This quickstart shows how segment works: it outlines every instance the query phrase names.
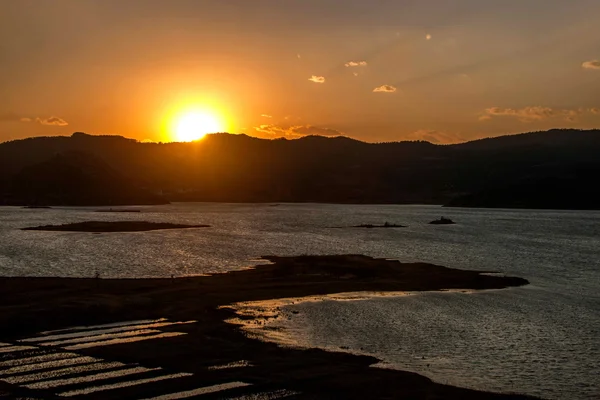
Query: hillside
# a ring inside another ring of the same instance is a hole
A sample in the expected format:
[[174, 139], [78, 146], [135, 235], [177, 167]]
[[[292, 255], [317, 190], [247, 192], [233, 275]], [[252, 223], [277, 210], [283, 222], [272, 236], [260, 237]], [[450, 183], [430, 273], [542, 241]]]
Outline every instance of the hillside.
[[600, 186], [596, 184], [600, 171], [600, 163], [593, 164], [577, 163], [569, 165], [541, 165], [533, 168], [527, 173], [506, 182], [502, 182], [495, 186], [489, 185], [480, 190], [452, 199], [445, 205], [451, 207], [515, 208], [528, 209], [598, 209], [600, 205]]
[[[114, 195], [110, 204], [131, 204], [132, 200], [144, 204], [165, 201], [289, 202], [376, 203], [416, 203], [467, 206], [511, 206], [545, 208], [600, 208], [600, 199], [590, 181], [585, 192], [578, 189], [599, 169], [600, 131], [555, 130], [479, 140], [456, 145], [440, 146], [425, 142], [366, 143], [342, 137], [330, 138], [310, 136], [295, 140], [263, 140], [243, 135], [213, 134], [196, 143], [143, 143], [117, 136], [94, 136], [77, 133], [70, 137], [49, 137], [25, 139], [0, 144], [0, 202], [7, 204], [23, 203], [27, 193], [25, 182], [34, 182], [40, 193], [48, 193], [59, 183], [43, 184], [49, 181], [45, 171], [56, 171], [57, 176], [63, 176], [55, 158], [76, 152], [104, 164], [106, 176], [92, 186], [102, 190], [93, 190], [82, 184], [92, 178], [82, 176], [60, 183], [60, 193], [68, 191], [70, 185], [81, 187], [80, 191], [62, 203], [80, 204], [83, 199], [95, 198], [101, 203], [109, 204], [106, 196], [101, 198], [101, 193]], [[545, 195], [533, 202], [527, 199], [534, 194], [524, 187], [544, 187]], [[570, 201], [549, 201], [559, 196]], [[554, 191], [554, 177], [561, 181]], [[136, 194], [123, 195], [126, 188]], [[122, 182], [114, 186], [109, 182]], [[50, 166], [44, 164], [54, 159]]]
[[24, 167], [6, 183], [7, 191], [5, 198], [6, 204], [27, 205], [57, 205], [80, 206], [105, 205], [162, 204], [167, 202], [164, 198], [130, 184], [129, 180], [125, 178], [102, 161], [90, 154], [72, 151], [58, 154], [46, 161]]

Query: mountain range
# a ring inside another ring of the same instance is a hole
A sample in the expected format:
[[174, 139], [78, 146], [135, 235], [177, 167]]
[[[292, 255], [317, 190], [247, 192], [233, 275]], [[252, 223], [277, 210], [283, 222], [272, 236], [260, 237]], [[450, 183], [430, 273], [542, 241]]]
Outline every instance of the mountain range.
[[221, 133], [208, 135], [200, 141], [189, 143], [144, 143], [118, 136], [95, 136], [78, 132], [69, 137], [38, 137], [0, 143], [0, 205], [101, 205], [156, 204], [180, 201], [256, 202], [308, 202], [398, 204], [414, 203], [469, 207], [580, 209], [600, 209], [600, 189], [596, 183], [600, 172], [600, 130], [551, 130], [490, 138], [450, 145], [435, 145], [424, 141], [408, 142], [368, 143], [344, 137], [309, 136], [292, 140], [281, 139], [269, 140], [240, 135]]

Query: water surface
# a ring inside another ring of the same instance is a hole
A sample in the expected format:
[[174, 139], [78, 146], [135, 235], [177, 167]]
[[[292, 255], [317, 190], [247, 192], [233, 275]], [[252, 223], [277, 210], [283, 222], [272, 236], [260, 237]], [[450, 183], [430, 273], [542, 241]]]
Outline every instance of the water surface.
[[[0, 276], [27, 276], [118, 277], [166, 277], [221, 272], [255, 264], [252, 260], [262, 255], [338, 254], [353, 253], [411, 261], [424, 261], [457, 268], [495, 271], [528, 278], [532, 285], [522, 288], [472, 293], [433, 293], [358, 301], [322, 301], [292, 306], [298, 313], [282, 326], [290, 339], [303, 345], [362, 352], [378, 356], [387, 366], [419, 372], [441, 382], [489, 390], [522, 392], [553, 399], [568, 398], [579, 399], [600, 398], [600, 355], [600, 212], [448, 209], [432, 206], [395, 206], [287, 204], [274, 207], [268, 205], [207, 203], [144, 207], [142, 213], [94, 213], [92, 209], [73, 208], [42, 210], [0, 207]], [[93, 235], [89, 233], [21, 231], [21, 227], [85, 221], [90, 220], [131, 220], [212, 225], [212, 228]], [[399, 229], [334, 229], [330, 227], [388, 223], [409, 225]], [[451, 226], [431, 226], [426, 223], [443, 215], [459, 222]]]

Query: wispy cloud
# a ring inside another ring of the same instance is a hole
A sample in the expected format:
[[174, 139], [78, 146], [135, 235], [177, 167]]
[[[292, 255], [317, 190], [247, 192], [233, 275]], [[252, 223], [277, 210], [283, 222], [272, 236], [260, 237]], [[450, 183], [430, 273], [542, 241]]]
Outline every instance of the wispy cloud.
[[580, 116], [588, 113], [597, 114], [598, 109], [594, 108], [584, 109], [586, 108], [572, 109], [556, 109], [548, 107], [535, 106], [518, 109], [494, 107], [486, 109], [480, 117], [479, 119], [482, 121], [490, 120], [495, 117], [510, 117], [515, 118], [523, 122], [531, 122], [544, 120], [552, 118], [561, 118], [567, 121], [572, 122], [576, 121]]
[[345, 64], [346, 67], [352, 67], [367, 66], [367, 62], [365, 61], [350, 61]]
[[388, 93], [393, 93], [397, 91], [397, 88], [391, 85], [383, 85], [378, 87], [377, 87], [372, 91], [377, 93], [379, 92]]
[[571, 122], [575, 122], [578, 118], [578, 117], [583, 114], [588, 110], [579, 109], [577, 110], [561, 110], [560, 113], [564, 118], [567, 121]]
[[292, 132], [296, 134], [304, 136], [307, 135], [336, 136], [339, 136], [343, 134], [338, 130], [332, 128], [322, 127], [311, 125], [306, 125], [302, 126], [296, 126], [292, 128]]
[[414, 140], [425, 141], [436, 144], [448, 144], [465, 142], [467, 140], [459, 134], [452, 133], [434, 130], [419, 130], [409, 134], [404, 138], [407, 140]]
[[272, 136], [273, 137], [278, 137], [287, 136], [288, 133], [286, 129], [285, 129], [280, 126], [273, 124], [262, 124], [258, 126], [253, 128], [256, 132]]
[[33, 117], [25, 116], [14, 113], [6, 113], [1, 115], [0, 116], [0, 122], [12, 122], [33, 123], [37, 123], [42, 125], [53, 126], [67, 126], [68, 122], [63, 119], [59, 117], [54, 116], [46, 117]]
[[325, 77], [321, 76], [312, 75], [308, 80], [317, 83], [325, 83]]
[[585, 70], [586, 69], [600, 70], [600, 60], [591, 60], [583, 63], [582, 66]]
[[297, 138], [310, 135], [331, 136], [339, 136], [344, 134], [341, 131], [331, 128], [312, 125], [309, 124], [305, 125], [295, 125], [285, 126], [273, 124], [263, 124], [253, 129], [263, 137], [272, 138], [286, 137], [287, 138]]
[[271, 115], [265, 114], [260, 115], [265, 118], [273, 118]]
[[480, 120], [488, 120], [494, 117], [511, 117], [519, 119], [520, 121], [527, 122], [538, 121], [552, 117], [556, 115], [556, 111], [554, 109], [547, 107], [536, 106], [532, 107], [526, 107], [519, 109], [492, 107], [485, 110], [483, 115], [480, 118]]
[[54, 116], [52, 116], [48, 118], [36, 118], [35, 121], [36, 122], [43, 125], [62, 126], [67, 126], [68, 122], [61, 118]]

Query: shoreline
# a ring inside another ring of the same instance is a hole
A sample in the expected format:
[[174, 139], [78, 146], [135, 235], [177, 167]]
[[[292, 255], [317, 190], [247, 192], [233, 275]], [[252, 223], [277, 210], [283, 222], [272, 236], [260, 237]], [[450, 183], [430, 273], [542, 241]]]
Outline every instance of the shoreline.
[[[398, 398], [525, 399], [534, 397], [484, 392], [441, 384], [415, 373], [371, 367], [381, 361], [373, 357], [313, 349], [293, 349], [248, 337], [239, 327], [226, 321], [239, 316], [227, 307], [241, 302], [276, 300], [292, 298], [320, 297], [342, 293], [426, 291], [448, 289], [498, 289], [529, 284], [526, 279], [511, 277], [483, 275], [478, 272], [458, 270], [421, 263], [407, 263], [354, 255], [337, 256], [263, 257], [272, 264], [263, 264], [250, 269], [190, 278], [164, 279], [142, 279], [0, 278], [0, 342], [15, 343], [18, 339], [45, 331], [73, 327], [125, 321], [167, 318], [172, 321], [194, 321], [174, 328], [162, 328], [166, 332], [176, 329], [182, 335], [156, 340], [96, 347], [77, 351], [81, 354], [119, 362], [125, 361], [163, 368], [174, 373], [194, 374], [186, 380], [198, 385], [208, 380], [227, 380], [247, 382], [257, 388], [292, 391], [297, 394], [292, 398], [328, 398], [330, 394], [337, 398], [357, 399]], [[143, 386], [103, 392], [98, 398], [141, 398]], [[51, 397], [51, 393], [0, 384], [0, 391], [39, 398]], [[229, 364], [236, 366], [231, 368], [214, 367]]]
[[225, 321], [237, 326], [251, 338], [276, 344], [280, 346], [295, 349], [318, 349], [330, 352], [339, 352], [359, 356], [373, 357], [378, 359], [377, 363], [370, 365], [371, 368], [378, 368], [396, 371], [410, 372], [424, 376], [437, 383], [443, 383], [476, 390], [486, 390], [485, 387], [479, 387], [471, 383], [464, 385], [448, 382], [449, 376], [441, 376], [427, 369], [414, 365], [410, 362], [398, 363], [387, 360], [385, 354], [370, 352], [362, 347], [356, 347], [323, 342], [315, 343], [305, 337], [302, 306], [308, 303], [331, 302], [357, 302], [393, 298], [397, 299], [418, 296], [426, 296], [435, 294], [464, 295], [468, 296], [510, 290], [527, 290], [528, 285], [498, 289], [482, 289], [478, 290], [464, 289], [443, 289], [431, 291], [393, 292], [353, 292], [329, 294], [317, 296], [286, 298], [251, 302], [243, 302], [221, 307], [235, 311], [236, 316]]
[[[366, 301], [379, 298], [394, 298], [412, 296], [428, 293], [452, 293], [471, 294], [497, 290], [506, 290], [511, 288], [501, 289], [481, 289], [477, 290], [467, 289], [442, 289], [427, 291], [360, 291], [336, 293], [298, 297], [282, 298], [234, 303], [230, 305], [220, 306], [221, 309], [233, 310], [236, 316], [225, 321], [236, 325], [251, 337], [260, 340], [274, 343], [281, 346], [289, 346], [293, 348], [304, 349], [313, 348], [286, 340], [282, 340], [281, 336], [272, 333], [280, 331], [279, 326], [273, 330], [270, 325], [296, 312], [289, 312], [284, 308], [305, 303], [316, 303], [324, 301]], [[355, 352], [348, 352], [352, 354], [365, 355]], [[340, 346], [340, 351], [347, 351]]]

